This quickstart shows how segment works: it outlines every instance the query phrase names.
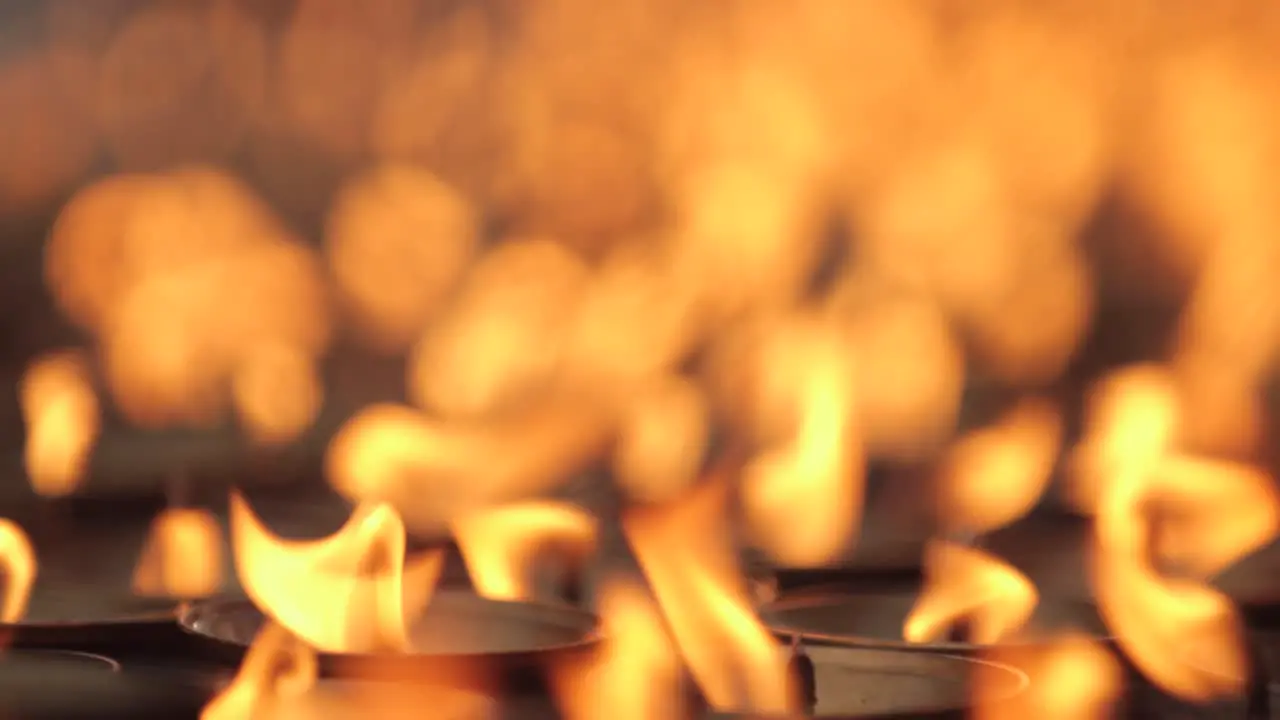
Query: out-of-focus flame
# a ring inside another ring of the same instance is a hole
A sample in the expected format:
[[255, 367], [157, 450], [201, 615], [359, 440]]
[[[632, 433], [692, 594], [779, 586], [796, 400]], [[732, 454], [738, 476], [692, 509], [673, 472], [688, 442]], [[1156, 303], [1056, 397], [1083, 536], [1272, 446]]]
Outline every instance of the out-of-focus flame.
[[777, 175], [768, 164], [739, 160], [708, 165], [693, 172], [682, 186], [680, 215], [673, 238], [673, 257], [677, 273], [695, 287], [699, 305], [713, 320], [725, 321], [755, 308], [784, 306], [800, 294], [817, 260], [816, 230], [822, 220], [806, 190]]
[[760, 374], [755, 380], [756, 408], [767, 422], [775, 423], [795, 419], [779, 445], [768, 448], [746, 466], [742, 483], [742, 501], [752, 539], [773, 558], [787, 565], [806, 566], [829, 562], [847, 547], [860, 519], [863, 472], [860, 440], [855, 431], [849, 348], [831, 325], [810, 317], [787, 320], [762, 348], [764, 354], [751, 359]]
[[503, 506], [467, 515], [454, 522], [454, 534], [476, 591], [484, 597], [501, 600], [536, 600], [536, 594], [529, 574], [534, 564], [535, 554], [552, 546], [579, 560], [585, 557], [595, 545], [597, 529], [594, 518], [583, 510], [561, 503], [543, 501]]
[[965, 379], [965, 357], [938, 303], [921, 294], [888, 286], [882, 281], [852, 272], [840, 280], [825, 302], [833, 322], [847, 333], [849, 345], [857, 350], [852, 370], [857, 396], [855, 407], [858, 423], [870, 455], [915, 461], [933, 455], [954, 431]]
[[639, 587], [616, 580], [602, 585], [597, 606], [603, 635], [606, 639], [598, 654], [590, 658], [573, 658], [553, 666], [552, 679], [557, 703], [567, 720], [599, 720], [607, 715], [622, 720], [679, 720], [684, 717], [685, 698], [682, 693], [682, 667], [661, 614], [647, 593]]
[[366, 408], [344, 426], [330, 444], [326, 459], [327, 475], [335, 489], [353, 500], [391, 503], [415, 531], [439, 530], [462, 513], [545, 493], [569, 479], [573, 472], [601, 455], [617, 424], [612, 413], [591, 402], [569, 396], [547, 397], [527, 408], [478, 421], [439, 422], [403, 406], [379, 405]]
[[91, 382], [88, 359], [82, 352], [72, 350], [46, 355], [39, 358], [28, 368], [20, 382], [19, 395], [27, 430], [25, 461], [28, 478], [37, 493], [48, 496], [60, 496], [72, 493], [84, 479], [87, 463], [100, 427], [99, 403]]
[[[1217, 568], [1269, 539], [1275, 532], [1276, 494], [1265, 479], [1249, 474], [1232, 477], [1216, 464], [1170, 458], [1170, 440], [1180, 412], [1172, 380], [1155, 367], [1122, 370], [1103, 385], [1097, 415], [1090, 418], [1088, 433], [1108, 432], [1094, 441], [1103, 451], [1089, 469], [1099, 474], [1092, 482], [1097, 500], [1092, 575], [1101, 614], [1129, 658], [1154, 682], [1172, 693], [1199, 700], [1238, 691], [1247, 667], [1242, 631], [1229, 598], [1198, 582], [1164, 578], [1152, 566], [1152, 529], [1147, 505], [1165, 493], [1183, 501], [1209, 500], [1208, 511], [1257, 502], [1272, 506], [1268, 512], [1249, 512], [1242, 526], [1226, 532], [1222, 542], [1207, 542], [1203, 552], [1180, 534], [1192, 530], [1191, 538], [1202, 537], [1195, 522], [1173, 522], [1160, 529], [1165, 547], [1172, 548], [1189, 567], [1202, 570]], [[1195, 667], [1176, 651], [1193, 645], [1204, 660], [1199, 665], [1218, 669], [1212, 674]], [[1202, 527], [1225, 527], [1212, 520]]]
[[321, 408], [324, 392], [312, 358], [297, 348], [282, 344], [265, 344], [251, 350], [241, 365], [234, 370], [232, 378], [232, 397], [243, 425], [255, 439], [265, 443], [277, 443], [293, 439], [310, 426]]
[[276, 712], [276, 706], [307, 692], [315, 686], [318, 674], [318, 660], [314, 650], [282, 626], [268, 620], [259, 632], [247, 651], [236, 678], [201, 711], [201, 720], [269, 720], [288, 715]]
[[786, 712], [792, 700], [785, 661], [772, 636], [757, 618], [737, 570], [737, 558], [730, 545], [726, 514], [729, 489], [725, 477], [716, 477], [667, 505], [630, 510], [624, 518], [624, 532], [671, 628], [676, 645], [712, 709], [776, 713]]
[[1149, 498], [1158, 508], [1161, 518], [1154, 529], [1153, 548], [1159, 559], [1198, 578], [1209, 578], [1267, 542], [1280, 530], [1280, 498], [1271, 477], [1252, 467], [1177, 454], [1166, 457], [1153, 472]]
[[326, 231], [326, 253], [345, 307], [355, 322], [357, 332], [372, 346], [392, 353], [409, 348], [442, 309], [472, 257], [479, 239], [476, 212], [459, 193], [426, 171], [410, 165], [389, 164], [355, 178], [341, 190], [329, 215]]
[[210, 596], [218, 592], [222, 587], [224, 554], [222, 533], [215, 518], [207, 511], [195, 509], [166, 509], [154, 521], [133, 575], [133, 592], [141, 596], [182, 598], [186, 599]]
[[[219, 420], [229, 401], [235, 399], [249, 428], [268, 440], [288, 439], [310, 422], [318, 404], [318, 391], [306, 381], [316, 375], [312, 364], [327, 349], [330, 333], [327, 290], [315, 254], [291, 236], [252, 191], [225, 172], [194, 166], [162, 175], [110, 177], [82, 191], [61, 211], [46, 252], [46, 279], [59, 306], [97, 336], [106, 384], [125, 418], [140, 425], [205, 424]], [[227, 397], [234, 384], [236, 398]]]
[[1134, 472], [1144, 472], [1163, 457], [1175, 441], [1179, 422], [1175, 389], [1171, 378], [1157, 366], [1142, 365], [1128, 368], [1104, 379], [1088, 394], [1086, 411], [1087, 423], [1085, 436], [1073, 452], [1070, 482], [1066, 486], [1067, 499], [1079, 510], [1091, 514], [1096, 513], [1104, 487], [1104, 479]]
[[542, 388], [558, 367], [570, 318], [577, 309], [588, 275], [583, 263], [562, 246], [549, 239], [510, 239], [484, 255], [471, 271], [446, 315], [428, 331], [413, 353], [408, 381], [411, 395], [418, 405], [449, 417], [475, 417], [517, 404]]
[[0, 519], [0, 571], [3, 571], [4, 585], [3, 601], [0, 605], [0, 622], [11, 623], [19, 621], [25, 614], [32, 589], [36, 579], [38, 566], [34, 548], [25, 532], [18, 524], [6, 519]]
[[999, 528], [1025, 515], [1036, 503], [1049, 483], [1059, 450], [1062, 431], [1060, 414], [1052, 404], [1039, 399], [1022, 400], [992, 426], [967, 433], [948, 449], [944, 458], [939, 490], [939, 516], [945, 528], [957, 532], [986, 533]]
[[594, 385], [601, 393], [626, 391], [654, 376], [671, 371], [689, 354], [704, 331], [702, 314], [697, 305], [692, 283], [678, 275], [665, 245], [658, 242], [661, 238], [644, 236], [617, 246], [587, 282], [565, 342], [562, 370], [568, 381]]
[[924, 561], [926, 580], [923, 590], [903, 624], [903, 637], [911, 643], [924, 643], [939, 640], [959, 621], [968, 620], [971, 631], [971, 642], [982, 645], [994, 644], [1008, 639], [1024, 627], [1036, 607], [1039, 597], [1035, 587], [1026, 576], [1008, 564], [980, 550], [948, 541], [934, 541], [927, 547]]
[[317, 649], [330, 652], [405, 651], [410, 648], [409, 628], [425, 609], [436, 584], [442, 564], [442, 555], [437, 551], [406, 559], [404, 525], [394, 510], [384, 505], [361, 504], [342, 528], [327, 538], [315, 541], [287, 541], [271, 533], [239, 494], [232, 494], [230, 509], [231, 531], [237, 572], [246, 593], [260, 609]]
[[[1118, 699], [1123, 689], [1124, 675], [1119, 661], [1097, 640], [1082, 635], [1066, 634], [1038, 643], [1021, 646], [1014, 645], [999, 647], [983, 657], [998, 664], [994, 667], [978, 666], [973, 682], [974, 717], [980, 720], [1019, 720], [1032, 717], [1047, 720], [1093, 720], [1109, 717], [1112, 704]], [[1015, 667], [1027, 674], [1029, 685], [1012, 696], [1009, 691], [1006, 672], [1000, 665]]]
[[710, 418], [702, 390], [684, 379], [663, 377], [637, 388], [636, 394], [624, 411], [620, 433], [613, 457], [613, 469], [617, 481], [631, 498], [643, 502], [659, 502], [672, 499], [686, 490], [699, 476], [710, 433]]

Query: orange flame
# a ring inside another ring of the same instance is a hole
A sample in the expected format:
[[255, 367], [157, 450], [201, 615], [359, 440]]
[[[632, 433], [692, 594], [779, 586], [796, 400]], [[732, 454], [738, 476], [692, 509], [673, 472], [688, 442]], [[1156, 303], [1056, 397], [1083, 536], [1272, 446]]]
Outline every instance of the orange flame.
[[246, 592], [259, 608], [318, 650], [333, 652], [361, 652], [373, 650], [406, 651], [410, 646], [408, 627], [421, 615], [432, 594], [442, 566], [442, 553], [432, 551], [406, 561], [404, 525], [395, 511], [386, 506], [361, 505], [342, 528], [328, 538], [315, 541], [287, 541], [272, 534], [238, 493], [232, 495], [230, 509], [231, 529], [237, 573]]
[[455, 537], [476, 590], [481, 596], [501, 600], [535, 600], [535, 593], [528, 575], [535, 553], [549, 545], [560, 547], [575, 558], [582, 558], [595, 546], [596, 526], [593, 517], [581, 510], [561, 503], [545, 502], [530, 502], [500, 507], [466, 516], [454, 522]]
[[672, 630], [676, 644], [711, 707], [720, 710], [742, 710], [758, 712], [786, 712], [792, 698], [785, 663], [772, 636], [755, 615], [744, 588], [737, 587], [736, 558], [729, 545], [725, 514], [728, 488], [724, 478], [716, 478], [668, 505], [630, 511], [624, 518], [624, 529], [641, 567]]
[[1023, 516], [1036, 504], [1049, 482], [1059, 448], [1062, 429], [1059, 413], [1053, 406], [1039, 399], [1024, 400], [1007, 413], [995, 426], [967, 433], [949, 449], [944, 459], [939, 500], [940, 515], [946, 527], [958, 531], [985, 533], [999, 528]]
[[354, 179], [342, 189], [327, 219], [326, 251], [341, 296], [360, 333], [371, 346], [391, 352], [408, 348], [440, 311], [473, 255], [477, 243], [478, 223], [475, 210], [457, 192], [428, 173], [408, 165], [387, 165]]
[[956, 622], [965, 619], [971, 619], [972, 642], [986, 646], [1007, 640], [1025, 626], [1039, 601], [1038, 593], [1028, 578], [1011, 566], [979, 550], [951, 542], [933, 541], [927, 548], [925, 557], [926, 581], [924, 588], [904, 623], [902, 636], [911, 643], [925, 643], [941, 639]]
[[791, 399], [796, 416], [795, 431], [784, 444], [755, 458], [744, 471], [742, 494], [744, 509], [753, 539], [779, 562], [797, 567], [829, 562], [847, 547], [860, 519], [863, 472], [860, 443], [853, 425], [853, 395], [847, 349], [829, 325], [800, 320], [781, 336], [797, 342], [772, 348], [768, 358], [761, 358], [764, 392]]
[[34, 549], [28, 537], [19, 525], [8, 520], [0, 519], [0, 567], [3, 571], [5, 582], [3, 602], [0, 606], [0, 622], [7, 623], [17, 622], [24, 616], [37, 573], [37, 562]]
[[[1171, 380], [1155, 368], [1137, 368], [1119, 372], [1103, 385], [1100, 409], [1107, 413], [1091, 418], [1090, 433], [1110, 432], [1094, 443], [1105, 451], [1092, 466], [1100, 475], [1091, 482], [1098, 488], [1092, 573], [1100, 610], [1124, 651], [1149, 678], [1170, 692], [1198, 700], [1238, 691], [1247, 666], [1240, 626], [1229, 598], [1200, 583], [1162, 578], [1150, 565], [1151, 526], [1145, 512], [1147, 503], [1164, 492], [1192, 503], [1204, 499], [1213, 500], [1207, 510], [1257, 501], [1272, 507], [1264, 513], [1249, 512], [1242, 527], [1231, 529], [1221, 542], [1207, 542], [1203, 553], [1180, 533], [1220, 524], [1173, 523], [1162, 528], [1165, 547], [1177, 548], [1192, 568], [1216, 568], [1274, 535], [1277, 497], [1266, 481], [1254, 475], [1226, 475], [1220, 465], [1176, 458], [1170, 463], [1169, 442], [1179, 411]], [[1175, 650], [1193, 644], [1217, 673], [1208, 673], [1190, 665]]]
[[326, 349], [330, 334], [327, 292], [315, 254], [291, 236], [252, 191], [230, 175], [208, 168], [185, 168], [167, 174], [111, 177], [79, 192], [63, 210], [53, 230], [46, 256], [46, 281], [62, 309], [97, 337], [106, 384], [127, 420], [147, 426], [216, 422], [228, 403], [227, 389], [234, 384], [237, 402], [250, 428], [272, 440], [294, 435], [312, 419], [318, 392], [305, 381], [315, 375], [311, 364]]
[[1123, 688], [1123, 669], [1115, 657], [1101, 644], [1092, 638], [1073, 634], [1067, 634], [1032, 645], [999, 647], [984, 657], [996, 663], [1018, 668], [1027, 674], [1029, 685], [1010, 698], [1006, 682], [985, 666], [978, 667], [973, 689], [975, 716], [979, 720], [1016, 720], [1033, 717], [1045, 720], [1094, 720], [1109, 716], [1110, 707], [1118, 698]]
[[1208, 578], [1227, 568], [1230, 564], [1261, 547], [1280, 531], [1280, 498], [1271, 478], [1259, 470], [1241, 465], [1176, 454], [1163, 458], [1151, 478], [1150, 498], [1163, 512], [1155, 528], [1154, 549], [1158, 557], [1199, 578]]
[[209, 596], [218, 592], [222, 586], [223, 560], [224, 556], [222, 534], [215, 518], [208, 511], [193, 509], [166, 509], [155, 519], [133, 575], [133, 590], [136, 595], [157, 597], [196, 598]]
[[299, 696], [314, 687], [318, 674], [318, 664], [315, 651], [283, 627], [268, 621], [259, 632], [247, 651], [238, 674], [231, 684], [209, 702], [201, 713], [201, 720], [256, 720], [277, 717], [272, 707], [282, 699]]
[[600, 591], [598, 607], [605, 643], [595, 658], [566, 661], [553, 668], [552, 680], [558, 705], [568, 720], [595, 720], [607, 714], [620, 720], [678, 720], [684, 716], [680, 663], [662, 616], [650, 597], [642, 589], [620, 581], [604, 583]]
[[329, 481], [341, 494], [361, 502], [390, 502], [416, 531], [438, 530], [462, 513], [549, 491], [603, 453], [614, 423], [610, 414], [591, 403], [567, 397], [549, 397], [537, 405], [483, 421], [442, 424], [404, 406], [378, 405], [366, 408], [341, 429], [328, 448], [326, 462]]
[[507, 240], [486, 254], [471, 270], [445, 317], [427, 331], [413, 353], [408, 381], [412, 398], [419, 406], [450, 417], [477, 417], [521, 403], [542, 388], [559, 366], [569, 319], [578, 306], [588, 278], [586, 266], [564, 247], [551, 240], [538, 238]]
[[73, 350], [42, 356], [28, 368], [20, 383], [19, 393], [27, 430], [25, 460], [28, 477], [37, 494], [49, 496], [61, 496], [73, 493], [83, 480], [94, 441], [100, 430], [100, 422], [98, 400], [91, 383], [88, 360], [83, 353]]
[[613, 459], [613, 470], [619, 484], [631, 498], [641, 501], [658, 501], [669, 500], [682, 493], [698, 478], [710, 430], [709, 412], [701, 390], [688, 381], [663, 377], [639, 388], [623, 414], [620, 435]]

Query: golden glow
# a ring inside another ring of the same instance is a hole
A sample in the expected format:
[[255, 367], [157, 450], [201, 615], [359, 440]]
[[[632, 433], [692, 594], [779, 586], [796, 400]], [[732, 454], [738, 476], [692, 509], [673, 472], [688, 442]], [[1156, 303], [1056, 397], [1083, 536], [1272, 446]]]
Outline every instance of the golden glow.
[[0, 622], [13, 623], [22, 619], [26, 612], [28, 603], [37, 575], [37, 561], [34, 548], [26, 534], [20, 526], [8, 520], [0, 519], [0, 570], [3, 570], [4, 584], [3, 602], [0, 606]]
[[85, 478], [86, 468], [92, 448], [100, 429], [100, 413], [98, 399], [92, 385], [88, 358], [79, 351], [67, 351], [40, 357], [27, 369], [20, 383], [19, 394], [27, 430], [25, 461], [28, 478], [37, 493], [48, 496], [60, 496], [72, 493]]
[[194, 509], [166, 509], [154, 521], [134, 572], [132, 585], [134, 593], [143, 596], [191, 599], [213, 595], [222, 588], [224, 560], [224, 542], [221, 530], [212, 514], [207, 511]]
[[410, 648], [409, 628], [428, 604], [443, 562], [439, 552], [427, 552], [415, 558], [406, 558], [404, 527], [395, 511], [386, 506], [359, 506], [344, 526], [330, 537], [315, 541], [286, 541], [271, 533], [238, 494], [231, 497], [231, 533], [237, 574], [247, 595], [267, 614], [316, 649], [333, 652], [406, 651]]

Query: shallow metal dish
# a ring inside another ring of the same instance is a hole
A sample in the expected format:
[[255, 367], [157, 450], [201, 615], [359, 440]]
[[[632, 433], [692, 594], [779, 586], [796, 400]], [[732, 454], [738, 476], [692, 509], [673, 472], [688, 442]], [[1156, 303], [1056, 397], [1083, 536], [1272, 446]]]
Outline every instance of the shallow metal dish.
[[[979, 669], [990, 678], [1001, 678], [1002, 687], [993, 694], [998, 697], [1011, 698], [1026, 690], [1030, 682], [1026, 674], [1013, 667], [964, 657], [886, 649], [838, 647], [811, 647], [807, 650], [815, 666], [817, 703], [813, 711], [815, 718], [967, 718], [972, 706], [970, 691], [972, 677]], [[707, 718], [760, 718], [760, 715], [736, 715], [732, 713], [711, 713]]]
[[[476, 690], [506, 694], [545, 691], [543, 673], [549, 661], [592, 651], [600, 639], [596, 616], [573, 607], [490, 600], [465, 591], [441, 590], [434, 595], [427, 611], [411, 632], [417, 652], [402, 655], [332, 654], [321, 656], [321, 672], [327, 676], [362, 677], [372, 672], [383, 678], [400, 676], [410, 680], [421, 675], [422, 670], [447, 665], [458, 676], [474, 679]], [[198, 639], [213, 657], [237, 664], [264, 621], [264, 615], [247, 599], [218, 599], [188, 603], [179, 613], [179, 625]]]
[[[910, 643], [902, 638], [903, 624], [918, 596], [918, 591], [858, 593], [838, 588], [817, 588], [788, 596], [760, 608], [759, 612], [766, 625], [776, 634], [799, 636], [810, 642], [837, 646], [954, 653], [971, 653], [982, 649], [982, 645], [966, 641], [948, 640], [920, 644]], [[1067, 601], [1046, 602], [1040, 604], [1031, 622], [1031, 635], [1069, 629], [1083, 630], [1104, 638], [1109, 636], [1091, 604]]]

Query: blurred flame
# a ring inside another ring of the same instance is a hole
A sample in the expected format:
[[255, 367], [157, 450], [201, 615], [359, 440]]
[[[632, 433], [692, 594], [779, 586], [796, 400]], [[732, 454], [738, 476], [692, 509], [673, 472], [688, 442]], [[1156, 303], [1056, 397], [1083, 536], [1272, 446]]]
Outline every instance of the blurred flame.
[[233, 384], [245, 423], [266, 440], [289, 439], [312, 420], [320, 392], [306, 380], [315, 374], [313, 363], [327, 348], [330, 333], [327, 292], [318, 262], [311, 251], [291, 237], [250, 189], [224, 172], [204, 167], [187, 167], [162, 175], [110, 177], [79, 192], [63, 210], [55, 224], [46, 254], [46, 280], [60, 306], [96, 337], [107, 385], [125, 418], [141, 425], [206, 424], [219, 419]]
[[1098, 640], [1082, 635], [1064, 634], [1033, 645], [997, 647], [983, 657], [1000, 665], [1015, 667], [1026, 673], [1029, 683], [1022, 691], [1010, 696], [1005, 670], [983, 666], [978, 668], [972, 691], [975, 704], [975, 717], [981, 720], [1016, 720], [1033, 717], [1049, 720], [1093, 720], [1109, 717], [1112, 704], [1121, 696], [1124, 680], [1123, 669], [1118, 660]]
[[72, 350], [42, 356], [32, 363], [20, 380], [19, 394], [27, 430], [25, 461], [28, 478], [37, 493], [48, 496], [60, 496], [70, 494], [83, 482], [89, 457], [100, 428], [100, 411], [97, 397], [92, 385], [88, 359], [82, 352]]
[[7, 519], [0, 519], [0, 568], [3, 572], [4, 582], [4, 590], [3, 603], [0, 607], [0, 623], [14, 623], [22, 619], [25, 614], [32, 589], [35, 583], [38, 567], [34, 549], [27, 535], [19, 525]]
[[863, 472], [860, 442], [853, 423], [854, 394], [847, 348], [830, 326], [804, 317], [787, 326], [767, 349], [769, 354], [757, 358], [762, 376], [759, 381], [760, 394], [787, 404], [779, 407], [764, 405], [764, 413], [791, 408], [797, 421], [792, 434], [778, 446], [766, 450], [747, 465], [742, 482], [742, 502], [753, 540], [780, 563], [797, 567], [829, 562], [847, 547], [860, 519]]
[[965, 381], [965, 356], [939, 304], [926, 296], [886, 285], [883, 281], [852, 272], [841, 278], [826, 300], [826, 309], [835, 323], [848, 333], [849, 343], [858, 353], [852, 369], [858, 396], [854, 409], [870, 455], [911, 461], [931, 456], [954, 431]]
[[681, 665], [661, 613], [647, 593], [640, 587], [614, 579], [602, 585], [597, 603], [605, 644], [594, 658], [565, 660], [553, 667], [551, 676], [555, 697], [562, 713], [569, 720], [595, 720], [607, 714], [620, 720], [679, 720], [685, 716]]
[[1121, 370], [1105, 378], [1089, 392], [1086, 405], [1086, 433], [1073, 452], [1071, 479], [1067, 486], [1068, 499], [1078, 509], [1091, 514], [1096, 512], [1105, 488], [1104, 479], [1146, 470], [1166, 453], [1174, 442], [1180, 421], [1172, 378], [1160, 368], [1152, 365], [1140, 365]]
[[1022, 400], [991, 427], [972, 431], [962, 436], [948, 449], [944, 458], [938, 499], [940, 516], [946, 527], [958, 532], [988, 533], [1021, 517], [1033, 508], [1050, 481], [1059, 450], [1062, 432], [1062, 420], [1055, 406], [1041, 399]]
[[[1252, 475], [1232, 477], [1210, 463], [1178, 460], [1169, 465], [1169, 443], [1179, 412], [1172, 381], [1157, 368], [1132, 368], [1113, 375], [1103, 386], [1088, 433], [1109, 433], [1094, 441], [1100, 454], [1090, 466], [1097, 498], [1092, 575], [1100, 611], [1126, 653], [1144, 674], [1167, 691], [1198, 700], [1238, 691], [1248, 665], [1239, 623], [1228, 597], [1197, 582], [1161, 577], [1151, 565], [1152, 526], [1146, 512], [1147, 504], [1163, 492], [1176, 496], [1191, 491], [1188, 500], [1211, 499], [1214, 503], [1261, 502], [1272, 507], [1264, 514], [1249, 513], [1242, 527], [1229, 529], [1222, 542], [1206, 542], [1205, 551], [1184, 541], [1181, 532], [1196, 528], [1194, 523], [1172, 523], [1161, 529], [1166, 547], [1176, 548], [1192, 568], [1214, 568], [1269, 539], [1275, 532], [1276, 493]], [[1177, 648], [1195, 646], [1217, 672], [1211, 674], [1192, 666], [1176, 652]]]
[[377, 405], [366, 408], [349, 421], [330, 442], [326, 457], [326, 474], [334, 488], [344, 495], [358, 501], [391, 503], [415, 530], [439, 529], [461, 513], [540, 494], [556, 487], [603, 452], [614, 425], [613, 415], [595, 404], [572, 397], [548, 397], [524, 409], [479, 421], [439, 422], [403, 406]]
[[207, 511], [195, 509], [166, 509], [154, 521], [134, 572], [132, 584], [134, 593], [143, 596], [191, 599], [213, 595], [221, 589], [224, 557], [222, 533], [213, 515]]
[[360, 505], [342, 528], [328, 538], [315, 541], [288, 541], [271, 534], [240, 495], [233, 493], [229, 510], [236, 570], [246, 593], [262, 611], [317, 649], [330, 652], [406, 651], [410, 648], [409, 627], [422, 614], [435, 586], [442, 564], [442, 554], [433, 551], [406, 560], [404, 525], [395, 511], [384, 505]]
[[686, 490], [699, 476], [710, 433], [709, 411], [700, 388], [684, 379], [663, 377], [635, 389], [635, 394], [628, 407], [624, 410], [620, 433], [613, 457], [613, 469], [617, 482], [631, 498], [643, 502], [660, 502], [672, 499]]
[[207, 704], [201, 713], [201, 720], [268, 720], [285, 714], [275, 712], [275, 705], [283, 700], [304, 694], [315, 686], [318, 675], [318, 660], [314, 650], [282, 626], [268, 620], [263, 626], [246, 652], [245, 657], [234, 680]]
[[926, 580], [924, 588], [904, 623], [903, 636], [908, 642], [925, 643], [940, 640], [958, 621], [969, 620], [971, 629], [970, 642], [981, 645], [991, 645], [1007, 640], [1024, 627], [1030, 618], [1039, 600], [1038, 592], [1028, 578], [1010, 565], [982, 551], [952, 542], [932, 541], [927, 548], [924, 561]]
[[1151, 475], [1150, 499], [1163, 511], [1155, 528], [1154, 549], [1158, 557], [1199, 578], [1211, 578], [1242, 557], [1260, 548], [1280, 531], [1280, 497], [1272, 478], [1255, 468], [1182, 455], [1171, 455], [1162, 461]]
[[242, 421], [253, 438], [266, 443], [277, 443], [292, 440], [310, 426], [319, 412], [323, 397], [323, 389], [312, 359], [298, 349], [290, 346], [266, 344], [252, 349], [243, 363], [233, 371], [232, 396]]
[[536, 600], [535, 592], [529, 577], [535, 554], [550, 545], [562, 549], [565, 553], [581, 560], [594, 546], [597, 532], [594, 518], [583, 510], [562, 503], [546, 502], [530, 502], [499, 507], [464, 516], [454, 522], [454, 534], [476, 591], [484, 597], [501, 600]]
[[736, 556], [730, 547], [725, 515], [728, 487], [724, 477], [715, 477], [677, 500], [662, 506], [629, 510], [623, 519], [624, 530], [674, 636], [675, 643], [712, 709], [776, 713], [786, 712], [792, 698], [784, 658], [777, 650], [775, 640], [755, 615], [736, 567]]
[[340, 296], [361, 337], [374, 347], [391, 353], [405, 349], [418, 339], [445, 304], [475, 252], [479, 233], [477, 211], [455, 190], [425, 170], [406, 164], [387, 164], [350, 180], [339, 192], [326, 222], [325, 249]]
[[568, 317], [576, 310], [587, 280], [586, 266], [563, 247], [547, 238], [507, 240], [484, 255], [469, 273], [447, 313], [425, 335], [412, 354], [408, 382], [412, 399], [421, 407], [449, 417], [475, 417], [516, 404], [544, 385], [559, 366]]

